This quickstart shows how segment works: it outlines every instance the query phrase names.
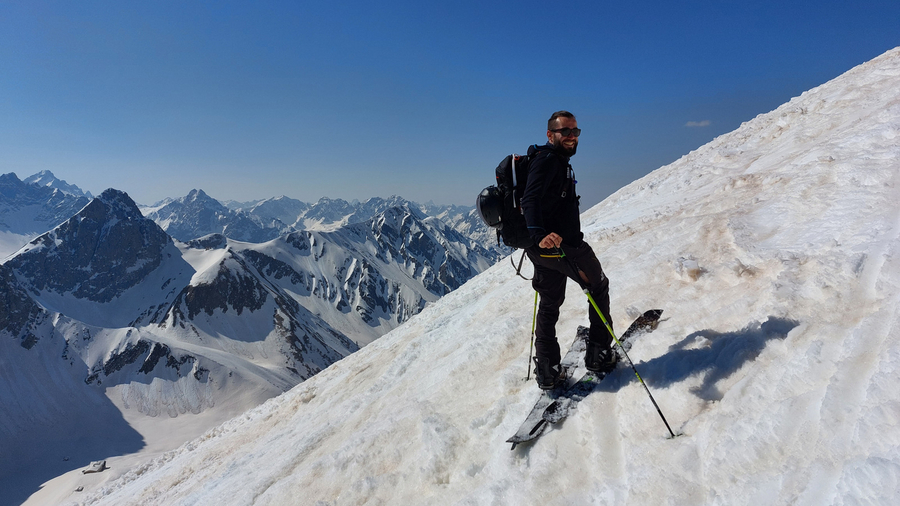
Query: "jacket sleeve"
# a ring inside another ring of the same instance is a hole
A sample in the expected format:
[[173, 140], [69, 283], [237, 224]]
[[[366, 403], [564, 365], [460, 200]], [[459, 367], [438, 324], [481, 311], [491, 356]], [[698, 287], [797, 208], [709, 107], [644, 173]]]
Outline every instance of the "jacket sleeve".
[[535, 243], [539, 243], [552, 230], [546, 230], [543, 218], [542, 204], [545, 200], [557, 163], [557, 157], [545, 152], [540, 152], [536, 156], [531, 165], [521, 203], [527, 227], [530, 234]]

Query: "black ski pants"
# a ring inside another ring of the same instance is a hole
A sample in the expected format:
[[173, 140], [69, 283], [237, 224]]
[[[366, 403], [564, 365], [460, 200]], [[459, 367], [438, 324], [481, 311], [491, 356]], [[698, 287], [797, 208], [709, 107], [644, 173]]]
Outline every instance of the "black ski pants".
[[[613, 323], [610, 314], [609, 282], [592, 248], [584, 241], [577, 247], [563, 245], [561, 249], [564, 256], [553, 250], [546, 250], [533, 246], [525, 250], [534, 267], [532, 286], [541, 295], [537, 312], [535, 334], [535, 357], [548, 357], [551, 364], [558, 364], [561, 359], [560, 348], [556, 335], [556, 326], [565, 297], [567, 279], [571, 278], [583, 288], [587, 288], [612, 328]], [[588, 306], [590, 329], [590, 341], [606, 349], [611, 346], [613, 338], [590, 303], [585, 296], [585, 302]]]

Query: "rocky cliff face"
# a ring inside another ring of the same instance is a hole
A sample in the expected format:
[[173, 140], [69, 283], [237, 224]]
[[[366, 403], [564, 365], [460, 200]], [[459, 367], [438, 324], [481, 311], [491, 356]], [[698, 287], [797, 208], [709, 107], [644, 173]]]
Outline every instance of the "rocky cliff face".
[[22, 279], [26, 280], [29, 288], [38, 292], [51, 291], [61, 294], [69, 293], [76, 298], [105, 303], [140, 283], [161, 264], [165, 247], [172, 244], [170, 237], [154, 223], [144, 218], [135, 204], [123, 191], [107, 190], [99, 197], [94, 199], [74, 216], [53, 230], [35, 239], [7, 263]]
[[492, 256], [488, 250], [461, 235], [438, 221], [428, 220], [408, 205], [391, 208], [365, 223], [351, 227], [349, 231], [367, 235], [367, 241], [376, 244], [377, 258], [387, 262], [395, 262], [423, 284], [428, 291], [436, 295], [443, 295], [458, 287], [488, 265]]
[[262, 245], [232, 244], [230, 249], [274, 285], [284, 290], [294, 298], [360, 344], [365, 344], [415, 315], [428, 303], [451, 291], [494, 262], [493, 253], [454, 231], [438, 220], [427, 218], [408, 205], [389, 208], [367, 221], [328, 232], [296, 232]]
[[4, 333], [18, 340], [23, 347], [30, 349], [38, 340], [35, 330], [47, 317], [47, 312], [34, 301], [16, 279], [12, 269], [0, 263], [0, 333]]
[[[205, 336], [228, 336], [230, 346], [267, 349], [270, 358], [279, 357], [280, 365], [295, 376], [297, 381], [310, 377], [334, 362], [359, 349], [358, 345], [305, 308], [287, 291], [271, 283], [243, 254], [229, 247], [221, 254], [221, 260], [195, 276], [194, 280], [179, 293], [169, 310], [158, 322], [158, 331], [174, 330], [182, 340], [202, 345]], [[269, 258], [263, 255], [257, 258]]]

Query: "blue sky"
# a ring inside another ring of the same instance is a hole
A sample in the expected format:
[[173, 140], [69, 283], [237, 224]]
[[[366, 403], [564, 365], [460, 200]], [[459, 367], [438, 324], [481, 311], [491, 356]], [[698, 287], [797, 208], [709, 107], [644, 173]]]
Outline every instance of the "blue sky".
[[815, 86], [900, 45], [900, 3], [896, 1], [686, 1], [450, 2], [82, 1], [0, 1], [0, 173], [15, 172], [21, 179], [44, 169], [95, 194], [114, 186], [145, 205], [198, 188], [221, 200], [250, 200], [282, 195], [312, 202], [323, 196], [350, 200], [395, 195], [422, 202], [472, 205], [475, 195], [493, 180], [493, 168], [506, 153], [524, 151], [530, 143], [545, 142], [546, 120], [553, 111], [564, 108], [576, 114], [583, 132], [573, 161], [584, 205], [595, 204], [619, 188]]

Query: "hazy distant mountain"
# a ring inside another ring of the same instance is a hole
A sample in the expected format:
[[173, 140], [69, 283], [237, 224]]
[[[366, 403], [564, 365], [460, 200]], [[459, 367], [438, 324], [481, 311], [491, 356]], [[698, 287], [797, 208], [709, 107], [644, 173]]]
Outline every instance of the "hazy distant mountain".
[[300, 228], [318, 230], [333, 228], [339, 226], [345, 225], [350, 223], [349, 218], [357, 212], [358, 206], [341, 199], [332, 199], [323, 197], [309, 207], [310, 208], [298, 217], [297, 223]]
[[438, 219], [447, 226], [486, 250], [493, 261], [510, 252], [509, 248], [498, 245], [495, 231], [483, 224], [473, 207], [414, 203], [395, 195], [387, 199], [375, 197], [362, 202], [350, 202], [340, 199], [322, 198], [312, 205], [285, 196], [248, 203], [229, 202], [227, 207], [199, 190], [194, 190], [187, 197], [180, 199], [168, 199], [152, 207], [143, 208], [143, 212], [178, 240], [185, 241], [215, 233], [222, 234], [228, 238], [250, 242], [263, 242], [284, 233], [306, 230], [313, 231], [332, 231], [346, 226], [365, 222], [391, 208], [402, 207], [416, 211], [423, 218], [427, 216]]
[[511, 252], [513, 250], [499, 243], [496, 230], [487, 226], [479, 216], [477, 210], [471, 207], [455, 206], [444, 206], [440, 208], [432, 208], [436, 214], [432, 215], [441, 220], [460, 234], [471, 239], [486, 248], [497, 253], [498, 258]]
[[280, 197], [267, 199], [249, 205], [245, 205], [234, 207], [228, 206], [236, 211], [243, 212], [255, 219], [259, 224], [276, 223], [280, 223], [295, 227], [299, 217], [310, 208], [310, 205], [301, 201], [284, 196]]
[[323, 198], [311, 205], [295, 219], [294, 226], [298, 228], [320, 230], [326, 230], [345, 225], [363, 222], [390, 208], [407, 205], [412, 208], [427, 216], [439, 217], [449, 224], [458, 216], [470, 212], [474, 208], [459, 206], [438, 206], [430, 203], [425, 205], [409, 201], [397, 196], [393, 196], [387, 199], [377, 197], [371, 198], [363, 202], [350, 203], [340, 199]]
[[65, 181], [58, 178], [49, 170], [44, 170], [26, 178], [23, 182], [27, 184], [31, 184], [39, 186], [58, 189], [70, 195], [81, 197], [93, 198], [93, 195], [88, 191], [84, 191], [76, 185], [70, 184]]
[[261, 199], [246, 201], [239, 201], [226, 199], [224, 200], [220, 200], [220, 204], [221, 203], [230, 209], [235, 210], [244, 210], [262, 202], [269, 199]]
[[76, 213], [90, 201], [87, 197], [74, 195], [53, 187], [26, 183], [22, 181], [13, 173], [0, 175], [0, 260], [17, 250], [28, 241], [60, 224]]
[[187, 196], [177, 199], [168, 199], [155, 206], [144, 209], [145, 215], [157, 223], [171, 236], [181, 241], [187, 241], [210, 234], [219, 233], [236, 240], [251, 242], [265, 242], [291, 230], [288, 226], [278, 221], [267, 224], [251, 219], [247, 214], [227, 208], [215, 199], [210, 197], [201, 190], [192, 190]]
[[498, 247], [495, 231], [484, 224], [473, 207], [466, 206], [423, 204], [412, 202], [396, 196], [386, 199], [375, 197], [361, 203], [357, 202], [352, 203], [339, 199], [323, 198], [311, 205], [285, 197], [265, 200], [249, 206], [235, 208], [263, 222], [276, 219], [288, 224], [298, 230], [332, 230], [339, 227], [366, 221], [390, 208], [406, 205], [426, 216], [437, 218], [456, 231], [480, 244], [485, 248], [495, 252], [497, 258], [511, 251], [503, 246]]
[[76, 196], [48, 186], [40, 186], [20, 181], [14, 173], [0, 175], [0, 230], [12, 231], [19, 233], [32, 233], [38, 231], [43, 232], [63, 222], [74, 214], [82, 207], [88, 203], [89, 199], [83, 196]]

